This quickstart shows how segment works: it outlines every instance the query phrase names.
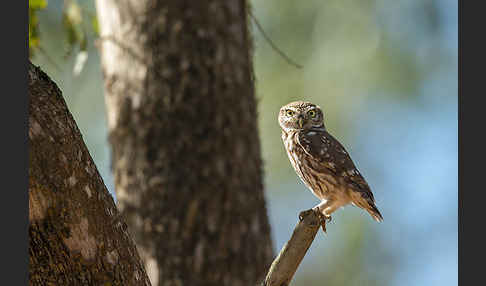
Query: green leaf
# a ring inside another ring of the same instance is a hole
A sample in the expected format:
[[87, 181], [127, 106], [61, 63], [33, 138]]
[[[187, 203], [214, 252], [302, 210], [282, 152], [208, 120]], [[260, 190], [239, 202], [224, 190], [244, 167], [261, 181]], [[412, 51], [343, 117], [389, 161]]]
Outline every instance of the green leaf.
[[83, 19], [82, 11], [80, 6], [74, 1], [69, 1], [69, 3], [66, 9], [65, 10], [64, 14], [70, 22], [74, 25], [79, 25], [82, 23]]
[[99, 36], [100, 35], [99, 28], [99, 24], [96, 16], [93, 16], [92, 19], [92, 26], [96, 36]]
[[47, 4], [47, 1], [45, 0], [29, 0], [29, 8], [32, 9], [38, 9], [38, 10], [46, 8]]
[[29, 59], [34, 55], [34, 50], [39, 47], [40, 42], [39, 35], [39, 25], [37, 16], [37, 12], [46, 8], [47, 4], [47, 0], [29, 0], [29, 27], [28, 25], [29, 31]]
[[82, 51], [86, 51], [88, 46], [88, 36], [85, 30], [84, 26], [86, 23], [86, 18], [81, 8], [76, 1], [70, 1], [66, 7], [63, 12], [63, 24], [65, 29], [67, 45], [66, 50], [66, 57], [72, 54], [72, 53], [77, 46]]

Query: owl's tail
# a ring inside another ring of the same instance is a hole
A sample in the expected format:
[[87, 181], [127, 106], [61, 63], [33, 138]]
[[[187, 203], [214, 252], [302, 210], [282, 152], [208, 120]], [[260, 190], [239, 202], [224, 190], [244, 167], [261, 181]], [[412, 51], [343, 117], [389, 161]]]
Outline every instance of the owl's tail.
[[378, 222], [382, 222], [383, 220], [383, 218], [380, 212], [373, 202], [368, 202], [368, 206], [365, 208], [367, 211], [373, 218], [375, 220]]
[[376, 206], [374, 200], [372, 193], [369, 191], [367, 192], [353, 192], [351, 193], [352, 201], [353, 204], [367, 211], [373, 218], [375, 220], [378, 222], [382, 222], [383, 218], [380, 212]]

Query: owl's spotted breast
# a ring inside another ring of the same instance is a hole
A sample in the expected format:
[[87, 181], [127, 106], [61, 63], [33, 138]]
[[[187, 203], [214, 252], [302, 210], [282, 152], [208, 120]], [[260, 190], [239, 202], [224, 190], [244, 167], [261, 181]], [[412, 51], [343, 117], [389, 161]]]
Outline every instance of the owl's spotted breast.
[[315, 196], [322, 200], [326, 200], [334, 196], [334, 193], [338, 191], [338, 183], [332, 175], [330, 171], [323, 168], [314, 168], [310, 166], [315, 165], [314, 161], [298, 142], [299, 132], [290, 132], [287, 135], [284, 131], [282, 137], [289, 159], [297, 174], [308, 188], [312, 191]]

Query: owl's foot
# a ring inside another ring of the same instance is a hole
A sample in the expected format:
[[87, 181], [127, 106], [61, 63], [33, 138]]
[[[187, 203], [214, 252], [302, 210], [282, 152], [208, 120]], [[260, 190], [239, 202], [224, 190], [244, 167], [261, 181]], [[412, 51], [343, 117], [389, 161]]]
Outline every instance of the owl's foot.
[[299, 221], [302, 222], [302, 221], [309, 213], [313, 212], [318, 215], [319, 219], [319, 223], [321, 226], [324, 232], [326, 233], [326, 222], [330, 222], [332, 219], [333, 218], [329, 215], [326, 215], [321, 212], [318, 208], [313, 208], [308, 210], [300, 212], [299, 215]]
[[319, 215], [319, 218], [322, 229], [325, 232], [323, 233], [327, 233], [326, 230], [326, 222], [331, 222], [332, 218], [331, 215], [325, 214], [320, 210], [319, 206], [317, 206], [312, 209], [312, 210]]
[[319, 212], [319, 217], [321, 226], [324, 233], [327, 233], [326, 228], [326, 222], [330, 222], [332, 219], [330, 215], [325, 215]]
[[326, 215], [328, 216], [324, 215], [325, 219], [329, 222], [333, 221], [332, 220], [332, 219], [331, 215]]

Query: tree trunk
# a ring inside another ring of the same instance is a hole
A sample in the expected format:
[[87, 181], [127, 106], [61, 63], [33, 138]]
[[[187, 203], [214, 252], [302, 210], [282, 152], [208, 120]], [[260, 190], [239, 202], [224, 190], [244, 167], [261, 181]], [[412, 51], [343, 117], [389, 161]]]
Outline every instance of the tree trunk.
[[100, 27], [102, 64], [104, 77], [110, 141], [112, 148], [116, 192], [119, 209], [124, 215], [142, 256], [153, 285], [252, 285], [263, 280], [273, 255], [262, 182], [262, 166], [258, 133], [250, 39], [247, 24], [247, 2], [242, 0], [212, 1], [183, 1], [97, 0], [96, 4]]
[[29, 62], [28, 74], [29, 94], [29, 271], [30, 285], [151, 285], [135, 246], [128, 233], [126, 224], [121, 220], [112, 197], [108, 192], [92, 160], [74, 120], [69, 112], [59, 89], [46, 74]]

